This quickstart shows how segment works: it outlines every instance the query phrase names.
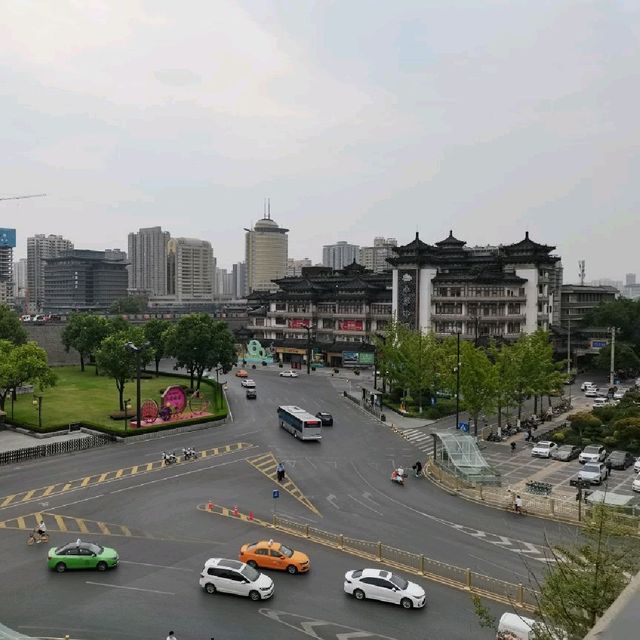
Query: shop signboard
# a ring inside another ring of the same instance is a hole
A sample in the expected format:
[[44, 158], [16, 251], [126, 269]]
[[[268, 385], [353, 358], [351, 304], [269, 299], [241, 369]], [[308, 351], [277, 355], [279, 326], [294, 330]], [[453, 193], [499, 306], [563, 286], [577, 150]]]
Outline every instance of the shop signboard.
[[373, 352], [342, 351], [342, 365], [345, 367], [373, 366], [375, 357]]
[[298, 329], [305, 328], [309, 326], [309, 321], [303, 318], [288, 319], [288, 327], [291, 328]]
[[343, 331], [364, 331], [364, 325], [362, 320], [350, 319], [347, 319], [339, 321], [339, 329]]

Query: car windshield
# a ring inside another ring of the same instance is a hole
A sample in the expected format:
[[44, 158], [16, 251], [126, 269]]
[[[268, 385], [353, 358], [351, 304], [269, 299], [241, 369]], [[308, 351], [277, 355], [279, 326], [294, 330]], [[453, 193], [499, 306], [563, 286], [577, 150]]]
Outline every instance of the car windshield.
[[550, 442], [542, 442], [538, 444], [538, 448], [542, 449], [546, 448], [550, 448], [551, 444]]
[[98, 545], [91, 543], [85, 544], [85, 548], [89, 549], [94, 554], [98, 555], [102, 553], [104, 549]]
[[257, 570], [247, 564], [241, 571], [242, 575], [251, 582], [255, 582], [261, 574]]
[[599, 453], [599, 447], [595, 446], [588, 446], [584, 449], [584, 453], [589, 454], [595, 454]]
[[293, 550], [281, 544], [279, 549], [282, 554], [286, 557], [288, 558], [292, 557], [293, 553]]
[[564, 445], [560, 447], [559, 446], [558, 453], [570, 453], [573, 449], [574, 448], [570, 445]]
[[600, 469], [598, 465], [594, 465], [586, 464], [584, 468], [584, 472], [589, 473], [599, 473]]
[[389, 579], [395, 586], [402, 590], [406, 590], [408, 586], [408, 581], [398, 575], [392, 574]]

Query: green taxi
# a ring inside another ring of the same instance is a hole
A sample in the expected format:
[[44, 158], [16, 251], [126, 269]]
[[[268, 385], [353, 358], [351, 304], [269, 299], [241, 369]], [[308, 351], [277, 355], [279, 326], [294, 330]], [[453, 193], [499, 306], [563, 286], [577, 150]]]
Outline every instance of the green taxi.
[[119, 562], [119, 555], [115, 549], [101, 546], [94, 543], [82, 541], [78, 540], [56, 548], [56, 547], [51, 548], [48, 553], [48, 567], [61, 573], [69, 569], [96, 569], [101, 572], [117, 566]]

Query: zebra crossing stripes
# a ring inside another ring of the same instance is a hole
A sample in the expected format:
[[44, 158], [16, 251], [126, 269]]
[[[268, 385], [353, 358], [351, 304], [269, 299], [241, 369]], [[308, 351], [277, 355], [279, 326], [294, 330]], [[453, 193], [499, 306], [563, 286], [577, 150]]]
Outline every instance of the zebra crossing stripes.
[[403, 430], [397, 429], [396, 432], [422, 452], [428, 455], [432, 454], [434, 449], [432, 433], [425, 433], [424, 431], [416, 429], [405, 429]]

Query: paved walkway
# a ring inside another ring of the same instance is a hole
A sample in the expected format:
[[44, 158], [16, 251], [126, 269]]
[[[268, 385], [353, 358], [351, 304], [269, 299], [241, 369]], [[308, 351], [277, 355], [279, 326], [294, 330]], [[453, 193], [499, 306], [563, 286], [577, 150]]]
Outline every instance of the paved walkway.
[[67, 434], [40, 438], [6, 429], [0, 429], [0, 452], [3, 452], [49, 444], [50, 443], [89, 437], [86, 433], [77, 431]]

